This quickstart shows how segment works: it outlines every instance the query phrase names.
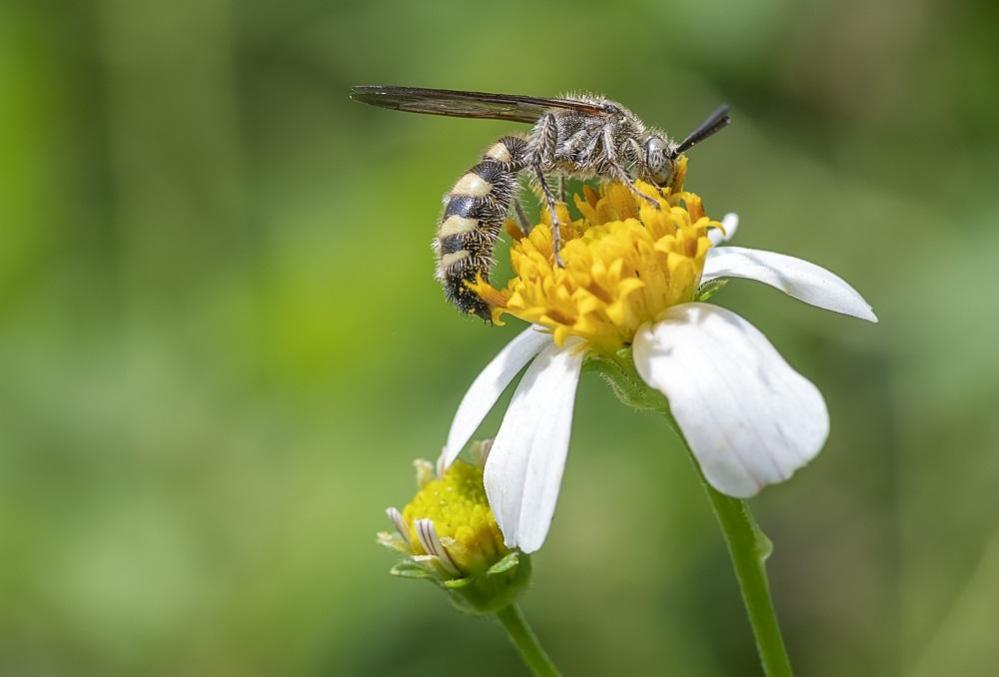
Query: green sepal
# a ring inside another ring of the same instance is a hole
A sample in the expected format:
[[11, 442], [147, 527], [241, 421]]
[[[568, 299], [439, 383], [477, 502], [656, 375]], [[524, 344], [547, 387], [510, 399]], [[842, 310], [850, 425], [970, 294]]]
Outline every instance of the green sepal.
[[486, 575], [499, 575], [507, 572], [518, 565], [520, 553], [517, 551], [512, 551], [503, 558], [494, 564], [487, 570]]
[[706, 301], [716, 294], [719, 291], [727, 284], [728, 280], [727, 278], [717, 278], [706, 283], [700, 286], [698, 290], [696, 300], [701, 302]]
[[634, 366], [631, 347], [625, 347], [612, 354], [591, 352], [584, 363], [584, 370], [597, 373], [611, 388], [616, 397], [625, 405], [641, 410], [668, 411], [668, 405], [664, 396], [651, 388], [641, 379]]
[[478, 574], [457, 578], [446, 579], [432, 572], [419, 563], [409, 559], [401, 561], [390, 569], [390, 574], [404, 578], [429, 580], [446, 592], [453, 605], [462, 611], [473, 614], [492, 614], [512, 604], [528, 585], [532, 569], [530, 557], [518, 551], [512, 551], [485, 571]]
[[458, 590], [471, 584], [473, 578], [469, 577], [444, 580], [440, 582], [442, 586], [451, 590]]
[[441, 588], [447, 592], [450, 600], [455, 607], [464, 612], [477, 615], [494, 613], [511, 605], [528, 586], [532, 570], [530, 557], [522, 553], [512, 552], [484, 572], [471, 576], [438, 582]]
[[425, 567], [408, 559], [400, 562], [393, 566], [389, 572], [392, 575], [405, 578], [420, 579], [433, 579], [436, 577], [428, 571]]

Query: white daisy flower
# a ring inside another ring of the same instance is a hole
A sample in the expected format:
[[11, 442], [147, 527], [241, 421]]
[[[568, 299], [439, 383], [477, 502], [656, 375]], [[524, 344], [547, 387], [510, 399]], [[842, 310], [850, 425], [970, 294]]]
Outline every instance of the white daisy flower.
[[533, 324], [504, 347], [473, 382], [457, 410], [439, 464], [445, 468], [454, 461], [507, 386], [527, 366], [504, 417], [484, 470], [485, 489], [507, 546], [531, 553], [542, 547], [553, 516], [569, 445], [575, 395], [585, 357], [593, 352], [614, 358], [630, 354], [639, 377], [667, 398], [672, 413], [708, 482], [722, 493], [739, 498], [751, 497], [767, 485], [785, 480], [819, 453], [829, 433], [829, 417], [823, 397], [812, 383], [789, 366], [763, 334], [735, 312], [700, 301], [705, 285], [732, 277], [761, 281], [811, 305], [873, 322], [878, 321], [867, 302], [845, 280], [814, 264], [783, 254], [724, 245], [738, 225], [734, 213], [719, 222], [706, 218], [699, 197], [683, 190], [663, 197], [652, 187], [638, 181], [637, 188], [661, 201], [660, 211], [636, 200], [623, 184], [610, 184], [598, 195], [587, 187], [585, 199], [575, 198], [583, 218], [573, 223], [564, 207], [561, 215], [564, 268], [552, 266], [551, 227], [541, 224], [512, 244], [511, 257], [516, 276], [503, 291], [481, 282], [472, 288], [494, 306], [494, 320], [507, 313]]

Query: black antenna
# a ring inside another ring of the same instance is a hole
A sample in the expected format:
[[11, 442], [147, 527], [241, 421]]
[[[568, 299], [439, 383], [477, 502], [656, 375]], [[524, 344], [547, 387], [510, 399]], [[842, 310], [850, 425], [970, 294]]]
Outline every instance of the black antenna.
[[675, 157], [680, 154], [685, 152], [695, 145], [719, 131], [731, 122], [731, 118], [729, 114], [729, 108], [726, 104], [717, 109], [698, 127], [685, 138], [672, 152], [670, 157]]

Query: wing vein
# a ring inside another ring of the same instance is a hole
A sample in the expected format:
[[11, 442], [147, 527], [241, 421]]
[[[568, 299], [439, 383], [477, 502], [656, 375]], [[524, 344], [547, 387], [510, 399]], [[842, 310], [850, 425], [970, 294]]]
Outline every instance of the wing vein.
[[467, 91], [374, 85], [351, 87], [351, 99], [371, 105], [406, 112], [456, 117], [508, 120], [529, 123], [533, 123], [551, 109], [573, 110], [589, 115], [606, 115], [607, 111], [598, 104], [571, 99], [533, 97], [528, 96]]

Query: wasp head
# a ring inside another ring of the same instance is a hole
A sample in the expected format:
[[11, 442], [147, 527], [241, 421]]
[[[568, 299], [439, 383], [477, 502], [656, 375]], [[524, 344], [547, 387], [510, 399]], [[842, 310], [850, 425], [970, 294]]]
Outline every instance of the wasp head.
[[649, 179], [659, 186], [665, 186], [670, 183], [674, 170], [674, 161], [676, 157], [674, 150], [675, 145], [668, 141], [662, 136], [658, 134], [651, 134], [645, 142], [644, 147], [646, 171]]

